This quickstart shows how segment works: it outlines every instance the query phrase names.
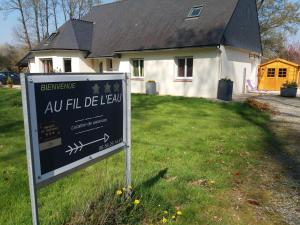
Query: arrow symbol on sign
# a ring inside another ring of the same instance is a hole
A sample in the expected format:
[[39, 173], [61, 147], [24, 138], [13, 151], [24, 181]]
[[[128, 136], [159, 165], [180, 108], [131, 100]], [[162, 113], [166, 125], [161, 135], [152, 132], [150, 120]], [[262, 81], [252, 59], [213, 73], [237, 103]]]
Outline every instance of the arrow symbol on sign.
[[105, 133], [103, 138], [84, 144], [80, 141], [78, 143], [74, 143], [74, 147], [70, 146], [69, 144], [68, 148], [69, 149], [64, 152], [69, 153], [69, 155], [75, 154], [79, 151], [80, 151], [86, 146], [102, 141], [104, 141], [105, 144], [108, 141], [109, 137], [109, 135]]

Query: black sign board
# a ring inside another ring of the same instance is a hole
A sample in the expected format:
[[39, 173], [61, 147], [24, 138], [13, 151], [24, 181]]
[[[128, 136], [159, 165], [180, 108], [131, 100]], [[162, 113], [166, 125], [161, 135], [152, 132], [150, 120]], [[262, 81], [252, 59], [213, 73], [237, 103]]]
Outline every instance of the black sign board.
[[36, 183], [43, 182], [98, 158], [105, 156], [126, 146], [126, 88], [125, 75], [95, 76], [91, 76], [89, 80], [86, 76], [72, 76], [68, 75], [60, 76], [32, 76], [27, 79], [27, 103], [29, 106], [29, 115], [31, 123], [31, 137], [33, 159]]

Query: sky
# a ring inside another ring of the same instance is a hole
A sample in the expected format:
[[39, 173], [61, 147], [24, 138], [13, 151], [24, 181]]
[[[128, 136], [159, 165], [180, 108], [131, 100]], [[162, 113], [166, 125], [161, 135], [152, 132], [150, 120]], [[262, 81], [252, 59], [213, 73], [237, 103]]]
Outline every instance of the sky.
[[[6, 44], [4, 43], [14, 44], [16, 43], [16, 39], [15, 37], [14, 30], [18, 23], [17, 19], [18, 17], [18, 13], [16, 12], [14, 12], [6, 16], [1, 13], [0, 16], [0, 26], [1, 30], [0, 35], [0, 44]], [[299, 25], [299, 30], [297, 34], [289, 37], [289, 41], [294, 42], [300, 41], [300, 27]], [[105, 0], [102, 2], [106, 3], [111, 2], [111, 0]], [[0, 0], [0, 6], [2, 2], [3, 3], [4, 0]]]
[[[2, 12], [0, 12], [0, 26], [1, 30], [0, 35], [0, 45], [3, 44], [7, 43], [10, 44], [15, 44], [17, 41], [15, 37], [15, 33], [14, 31], [18, 24], [18, 20], [19, 14], [16, 10], [16, 12], [13, 12], [8, 15], [4, 15], [4, 13]], [[111, 0], [104, 0], [101, 2], [105, 3], [109, 3], [113, 1]], [[1, 5], [1, 4], [6, 0], [0, 0], [0, 7]], [[58, 24], [61, 25], [63, 24]]]

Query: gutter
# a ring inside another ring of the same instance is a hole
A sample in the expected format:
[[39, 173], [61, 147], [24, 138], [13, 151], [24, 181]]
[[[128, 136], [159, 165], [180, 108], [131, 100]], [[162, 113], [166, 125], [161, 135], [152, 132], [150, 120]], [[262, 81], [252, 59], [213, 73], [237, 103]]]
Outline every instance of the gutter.
[[219, 57], [218, 55], [219, 61], [219, 69], [218, 80], [220, 80], [222, 76], [223, 70], [223, 64], [222, 55], [223, 53], [221, 49], [221, 45], [218, 45], [219, 53]]

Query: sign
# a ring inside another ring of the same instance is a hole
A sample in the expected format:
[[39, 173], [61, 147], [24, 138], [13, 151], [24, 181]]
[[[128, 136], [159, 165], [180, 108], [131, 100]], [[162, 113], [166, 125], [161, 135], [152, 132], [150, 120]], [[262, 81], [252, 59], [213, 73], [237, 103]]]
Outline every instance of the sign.
[[35, 175], [34, 179], [37, 184], [45, 183], [49, 180], [54, 180], [58, 177], [93, 160], [97, 159], [126, 147], [127, 103], [127, 95], [125, 75], [90, 75], [86, 76], [80, 75], [28, 75], [25, 77], [26, 95], [26, 99], [28, 107], [28, 120], [30, 123], [29, 139], [32, 144], [30, 151]]
[[130, 155], [130, 145], [131, 139], [130, 132], [130, 87], [126, 74], [76, 74], [62, 74], [44, 75], [22, 74], [21, 78], [22, 86], [22, 96], [26, 143], [29, 179], [33, 219], [33, 224], [38, 225], [37, 188], [54, 181], [65, 175], [120, 151], [125, 149], [126, 157], [126, 171], [125, 169], [126, 186], [129, 187], [131, 182], [130, 169], [131, 158]]
[[94, 154], [115, 146], [124, 147], [125, 145], [123, 137], [123, 121], [124, 101], [122, 80], [108, 80], [104, 81], [89, 81], [53, 82], [34, 83], [34, 89], [36, 110], [38, 137], [38, 150], [37, 155], [39, 159], [36, 163], [40, 165], [39, 176], [43, 176], [65, 166], [69, 165]]

